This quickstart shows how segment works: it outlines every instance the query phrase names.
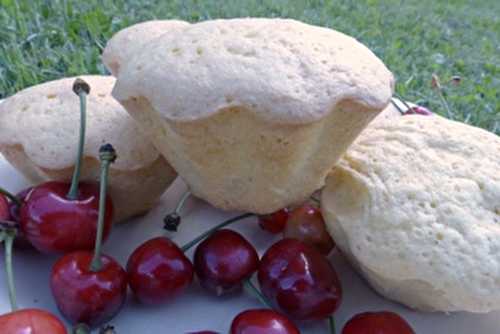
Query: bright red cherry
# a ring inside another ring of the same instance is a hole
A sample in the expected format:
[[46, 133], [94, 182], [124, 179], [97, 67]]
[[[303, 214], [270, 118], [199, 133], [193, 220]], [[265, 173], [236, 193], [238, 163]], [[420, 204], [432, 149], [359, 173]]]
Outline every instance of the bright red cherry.
[[259, 226], [264, 230], [273, 234], [277, 234], [281, 232], [285, 229], [289, 215], [289, 211], [286, 207], [280, 210], [270, 214], [264, 215], [260, 215], [258, 218]]
[[347, 322], [342, 330], [342, 334], [415, 334], [415, 333], [408, 323], [401, 317], [397, 314], [392, 312], [385, 311], [381, 312], [367, 312], [356, 315]]
[[97, 229], [94, 252], [84, 251], [77, 251], [66, 255], [56, 262], [52, 270], [50, 283], [53, 296], [59, 309], [64, 316], [73, 323], [83, 323], [92, 327], [96, 326], [108, 321], [118, 313], [126, 299], [127, 285], [127, 273], [112, 257], [100, 254], [107, 207], [106, 198], [107, 179], [110, 165], [116, 158], [116, 153], [111, 145], [107, 144], [100, 147], [99, 154], [101, 163], [100, 198]]
[[[67, 194], [70, 188], [70, 184], [61, 182], [50, 181], [33, 188], [26, 198], [20, 213], [20, 224], [22, 232], [35, 248], [44, 253], [65, 253], [77, 250], [89, 250], [93, 248], [96, 235], [99, 204], [99, 185], [92, 183], [79, 183], [77, 199], [68, 199]], [[106, 211], [104, 233], [104, 239], [106, 239], [111, 229], [113, 210], [111, 199], [106, 196]]]
[[281, 314], [270, 309], [255, 309], [253, 310], [249, 310], [242, 312], [235, 317], [231, 325], [230, 334], [301, 334], [298, 329], [288, 318]]
[[127, 265], [128, 280], [131, 288], [137, 299], [144, 304], [156, 304], [171, 300], [182, 293], [191, 283], [193, 279], [194, 271], [191, 261], [186, 257], [181, 249], [173, 242], [167, 238], [163, 237], [158, 237], [147, 241], [138, 247], [130, 256]]
[[433, 114], [430, 110], [422, 106], [417, 106], [419, 105], [415, 106], [414, 106], [409, 109], [406, 110], [403, 115], [413, 115], [411, 114], [420, 115], [429, 116]]
[[0, 333], [11, 334], [26, 334], [30, 333], [37, 334], [67, 334], [67, 331], [64, 325], [57, 317], [50, 313], [39, 309], [24, 309], [5, 314], [0, 316]]
[[50, 283], [53, 296], [61, 313], [73, 324], [84, 323], [92, 327], [105, 323], [115, 316], [120, 310], [126, 298], [127, 286], [127, 276], [125, 271], [113, 258], [101, 254], [102, 267], [98, 270], [94, 271], [90, 268], [94, 253], [86, 251], [77, 251], [64, 256], [56, 262], [52, 270]]
[[1, 194], [0, 195], [0, 220], [9, 220], [10, 218], [10, 213], [9, 202], [5, 196]]
[[285, 238], [295, 238], [315, 248], [324, 255], [328, 255], [334, 247], [335, 243], [327, 231], [325, 223], [320, 210], [317, 207], [310, 204], [305, 204], [296, 208], [290, 212], [289, 218], [283, 233]]
[[226, 229], [222, 229], [215, 232], [198, 245], [195, 251], [194, 258], [195, 271], [202, 286], [218, 295], [220, 295], [241, 289], [243, 281], [250, 276], [257, 270], [259, 261], [258, 255], [254, 247], [240, 234], [234, 231]]
[[[80, 136], [78, 146], [78, 151], [71, 183], [57, 182], [47, 182], [33, 188], [27, 195], [20, 211], [20, 224], [22, 232], [35, 248], [43, 252], [49, 252], [65, 253], [77, 250], [91, 250], [96, 236], [99, 201], [99, 185], [87, 183], [79, 184], [85, 139], [86, 97], [90, 90], [90, 86], [81, 79], [76, 79], [73, 85], [73, 90], [80, 100]], [[106, 201], [106, 214], [104, 221], [104, 238], [105, 240], [110, 228], [112, 219], [112, 203], [108, 197], [104, 197]]]
[[262, 291], [266, 297], [274, 302], [285, 313], [295, 319], [304, 320], [324, 319], [334, 313], [340, 304], [342, 293], [340, 282], [334, 269], [328, 260], [315, 249], [296, 239], [282, 239], [273, 245], [267, 250], [262, 258], [258, 273], [258, 278]]

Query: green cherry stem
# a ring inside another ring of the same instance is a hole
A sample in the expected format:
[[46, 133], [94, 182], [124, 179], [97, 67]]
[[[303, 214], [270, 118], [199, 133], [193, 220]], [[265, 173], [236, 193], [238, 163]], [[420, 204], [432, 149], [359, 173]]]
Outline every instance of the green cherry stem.
[[81, 171], [82, 160], [85, 140], [87, 99], [87, 96], [90, 92], [90, 86], [86, 82], [79, 78], [77, 78], [73, 84], [73, 89], [74, 93], [78, 95], [80, 100], [80, 127], [78, 149], [76, 161], [70, 188], [66, 197], [71, 200], [75, 200], [78, 195], [78, 188]]
[[176, 214], [180, 215], [180, 213], [186, 201], [189, 197], [191, 194], [191, 193], [188, 189], [183, 195], [179, 201], [174, 211]]
[[[391, 102], [394, 107], [403, 115], [405, 114], [405, 111], [403, 110], [402, 109], [399, 105], [395, 100], [394, 98], [391, 98]], [[397, 98], [401, 101], [403, 101], [399, 98]], [[404, 101], [403, 103], [405, 103]]]
[[76, 325], [75, 325], [72, 330], [72, 334], [90, 334], [91, 332], [90, 328], [85, 324], [81, 323], [80, 323]]
[[0, 241], [4, 241], [5, 268], [7, 279], [7, 284], [10, 302], [12, 311], [16, 311], [18, 309], [17, 304], [13, 270], [12, 259], [13, 243], [17, 233], [17, 230], [14, 228], [3, 228], [0, 232]]
[[188, 189], [182, 196], [173, 212], [169, 213], [164, 219], [164, 229], [168, 231], [175, 232], [176, 232], [181, 221], [181, 218], [180, 213], [187, 199], [188, 199], [191, 194], [191, 193]]
[[335, 334], [336, 332], [335, 324], [335, 320], [333, 315], [331, 315], [328, 320], [329, 324], [330, 332], [331, 334]]
[[99, 334], [116, 334], [116, 332], [114, 328], [114, 326], [108, 325], [99, 329]]
[[261, 303], [262, 304], [268, 308], [273, 309], [273, 308], [270, 303], [252, 282], [250, 278], [249, 278], [244, 281], [244, 289], [252, 295], [256, 297]]
[[181, 247], [182, 251], [186, 252], [187, 251], [194, 246], [218, 230], [231, 224], [246, 218], [256, 216], [255, 214], [251, 213], [247, 213], [229, 219], [219, 224], [205, 232], [183, 246]]
[[104, 144], [99, 151], [99, 156], [101, 165], [100, 180], [99, 211], [98, 218], [97, 234], [95, 243], [94, 254], [90, 267], [90, 271], [97, 272], [102, 268], [101, 255], [101, 248], [103, 235], [106, 200], [106, 196], [108, 179], [109, 167], [116, 159], [116, 153], [111, 144]]
[[2, 194], [4, 195], [10, 200], [14, 203], [16, 204], [16, 206], [20, 207], [22, 204], [21, 200], [11, 193], [5, 189], [1, 187], [0, 188], [0, 194]]

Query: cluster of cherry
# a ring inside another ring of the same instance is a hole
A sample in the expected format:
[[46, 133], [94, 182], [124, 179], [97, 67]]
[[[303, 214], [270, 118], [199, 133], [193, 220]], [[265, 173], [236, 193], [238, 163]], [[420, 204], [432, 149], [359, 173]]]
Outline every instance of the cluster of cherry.
[[[275, 234], [282, 233], [284, 237], [269, 248], [260, 259], [253, 245], [238, 232], [224, 228], [231, 224], [254, 215], [244, 214], [228, 220], [211, 229], [181, 248], [165, 236], [148, 240], [131, 253], [125, 270], [113, 257], [101, 253], [101, 245], [110, 233], [113, 216], [113, 202], [106, 192], [109, 165], [117, 158], [113, 147], [107, 143], [100, 148], [101, 173], [100, 183], [79, 182], [85, 129], [81, 129], [79, 151], [71, 183], [51, 181], [32, 187], [14, 195], [0, 188], [0, 241], [4, 242], [8, 288], [13, 312], [0, 316], [0, 332], [16, 334], [29, 332], [43, 334], [62, 334], [67, 332], [62, 322], [55, 315], [39, 309], [17, 309], [12, 268], [12, 251], [14, 243], [20, 246], [29, 244], [41, 252], [65, 254], [53, 265], [51, 276], [51, 290], [61, 314], [74, 325], [73, 332], [83, 334], [110, 321], [120, 310], [125, 301], [129, 286], [139, 303], [151, 305], [168, 302], [182, 294], [192, 282], [195, 274], [202, 286], [218, 296], [247, 289], [263, 302], [263, 308], [243, 311], [232, 320], [230, 334], [298, 334], [299, 330], [290, 319], [301, 321], [330, 319], [332, 334], [334, 330], [333, 314], [341, 303], [342, 293], [340, 282], [332, 265], [326, 257], [336, 246], [327, 231], [317, 203], [313, 201], [292, 209], [283, 209], [273, 214], [257, 217], [262, 229]], [[389, 312], [356, 314], [342, 329], [342, 334], [415, 334], [407, 322], [396, 314]], [[86, 112], [86, 97], [90, 90], [89, 85], [77, 78], [72, 89], [80, 98], [82, 121]], [[167, 220], [166, 229], [176, 229], [179, 222], [178, 209]], [[186, 250], [196, 246], [193, 262], [185, 255]], [[256, 272], [260, 290], [250, 280]], [[209, 331], [197, 333], [215, 333]]]

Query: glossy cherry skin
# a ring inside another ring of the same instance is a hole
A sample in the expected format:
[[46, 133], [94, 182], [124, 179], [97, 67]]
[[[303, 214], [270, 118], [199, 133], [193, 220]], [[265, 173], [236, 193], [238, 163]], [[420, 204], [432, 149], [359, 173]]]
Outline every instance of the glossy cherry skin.
[[64, 325], [57, 317], [50, 313], [39, 309], [24, 309], [5, 314], [0, 316], [0, 333], [11, 334], [67, 334], [67, 331]]
[[296, 239], [282, 239], [273, 245], [267, 250], [262, 258], [258, 273], [258, 278], [261, 289], [265, 296], [276, 304], [284, 313], [297, 320], [314, 320], [327, 318], [336, 311], [341, 302], [342, 292], [340, 282], [332, 265], [326, 258], [315, 249]]
[[300, 334], [300, 332], [296, 326], [285, 316], [275, 311], [268, 309], [256, 309], [252, 310], [249, 310], [242, 312], [235, 317], [231, 325], [230, 334]]
[[404, 112], [404, 115], [420, 115], [429, 116], [433, 114], [430, 110], [422, 106], [414, 106]]
[[6, 197], [2, 194], [0, 194], [0, 220], [10, 220], [10, 213], [9, 202]]
[[130, 256], [127, 265], [128, 283], [138, 301], [144, 304], [157, 304], [171, 300], [183, 293], [192, 282], [194, 274], [193, 265], [180, 248], [172, 241], [164, 237], [159, 237], [149, 240], [138, 247]]
[[[75, 201], [65, 198], [70, 187], [69, 183], [50, 181], [35, 187], [28, 193], [20, 212], [20, 224], [22, 232], [34, 247], [43, 253], [66, 253], [78, 250], [89, 250], [93, 249], [96, 235], [99, 204], [99, 184], [80, 182], [78, 197]], [[106, 203], [104, 234], [103, 240], [106, 240], [111, 228], [113, 213], [112, 200], [108, 196]]]
[[218, 296], [227, 293], [240, 290], [242, 286], [243, 280], [249, 277], [257, 270], [259, 262], [258, 254], [253, 246], [240, 234], [234, 231], [226, 229], [222, 229], [217, 231], [200, 243], [195, 250], [194, 259], [194, 265], [196, 273], [201, 285]]
[[283, 233], [285, 238], [295, 238], [317, 249], [321, 254], [328, 255], [335, 246], [335, 243], [327, 231], [325, 223], [320, 210], [316, 207], [310, 204], [305, 204], [296, 208], [290, 212], [289, 218]]
[[127, 277], [126, 272], [113, 258], [101, 254], [102, 266], [100, 271], [94, 272], [90, 270], [93, 253], [86, 251], [77, 251], [64, 256], [56, 262], [52, 269], [50, 284], [52, 293], [60, 311], [72, 324], [84, 323], [92, 327], [105, 323], [114, 317], [120, 310], [126, 298], [127, 286]]
[[401, 317], [397, 314], [392, 312], [385, 311], [381, 312], [367, 312], [356, 315], [347, 322], [342, 330], [342, 334], [415, 334], [415, 333], [408, 323]]
[[282, 232], [285, 228], [289, 215], [289, 210], [286, 208], [280, 210], [270, 214], [264, 215], [260, 215], [258, 218], [259, 226], [264, 230], [273, 234], [277, 234]]

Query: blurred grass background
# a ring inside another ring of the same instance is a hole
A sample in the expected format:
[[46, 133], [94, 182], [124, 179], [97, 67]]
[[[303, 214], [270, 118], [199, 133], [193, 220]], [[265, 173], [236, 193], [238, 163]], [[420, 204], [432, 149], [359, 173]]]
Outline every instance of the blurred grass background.
[[[56, 78], [87, 73], [106, 73], [100, 61], [101, 50], [113, 33], [124, 27], [143, 20], [177, 18], [193, 22], [206, 19], [249, 16], [284, 17], [294, 18], [310, 23], [334, 28], [357, 38], [371, 48], [395, 74], [398, 81], [397, 92], [405, 98], [426, 106], [438, 113], [500, 133], [500, 0], [456, 0], [452, 1], [418, 0], [351, 1], [301, 0], [250, 0], [246, 1], [190, 0], [153, 1], [149, 0], [122, 1], [96, 0], [77, 1], [61, 0], [0, 0], [0, 99], [25, 87]], [[431, 86], [433, 73], [439, 78], [442, 87], [440, 91]], [[447, 112], [445, 104], [449, 105], [451, 114]]]

